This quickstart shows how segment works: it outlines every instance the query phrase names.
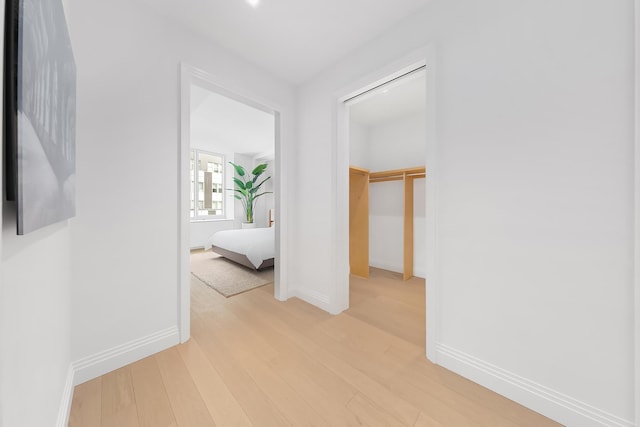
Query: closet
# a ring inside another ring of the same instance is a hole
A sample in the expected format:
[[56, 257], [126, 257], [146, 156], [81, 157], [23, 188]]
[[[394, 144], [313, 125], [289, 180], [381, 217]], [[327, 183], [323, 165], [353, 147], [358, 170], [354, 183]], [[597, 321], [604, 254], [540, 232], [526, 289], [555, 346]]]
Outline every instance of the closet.
[[414, 255], [414, 180], [427, 177], [425, 167], [417, 167], [373, 172], [359, 167], [351, 166], [349, 170], [350, 194], [349, 228], [350, 246], [350, 264], [351, 274], [365, 278], [369, 278], [369, 185], [382, 182], [393, 181], [402, 181], [402, 186], [397, 189], [403, 192], [404, 207], [403, 232], [403, 279], [407, 280], [414, 275], [414, 267], [413, 263]]

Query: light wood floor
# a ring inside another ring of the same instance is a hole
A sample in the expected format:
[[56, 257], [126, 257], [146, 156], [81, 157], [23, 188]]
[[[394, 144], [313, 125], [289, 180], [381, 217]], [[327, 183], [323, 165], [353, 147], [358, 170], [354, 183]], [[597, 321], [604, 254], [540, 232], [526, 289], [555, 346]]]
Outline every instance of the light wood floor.
[[538, 427], [558, 425], [550, 420], [463, 378], [428, 362], [425, 357], [424, 281], [415, 278], [404, 283], [391, 273], [375, 269], [369, 280], [351, 279], [351, 309], [337, 316], [332, 316], [297, 299], [279, 303], [273, 297], [273, 286], [266, 286], [226, 299], [197, 280], [192, 282], [192, 338], [187, 342], [75, 387], [70, 423], [70, 427], [115, 426], [119, 427], [275, 426], [523, 426]]

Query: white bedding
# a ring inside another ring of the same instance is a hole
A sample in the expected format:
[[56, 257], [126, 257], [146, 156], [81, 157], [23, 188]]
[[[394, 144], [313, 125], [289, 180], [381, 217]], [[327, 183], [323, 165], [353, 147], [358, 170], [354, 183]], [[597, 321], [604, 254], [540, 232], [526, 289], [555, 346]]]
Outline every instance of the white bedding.
[[215, 233], [207, 242], [207, 248], [214, 246], [238, 253], [246, 255], [252, 264], [257, 268], [261, 265], [263, 261], [275, 257], [275, 227], [270, 227], [266, 228], [262, 228], [231, 230], [220, 231]]

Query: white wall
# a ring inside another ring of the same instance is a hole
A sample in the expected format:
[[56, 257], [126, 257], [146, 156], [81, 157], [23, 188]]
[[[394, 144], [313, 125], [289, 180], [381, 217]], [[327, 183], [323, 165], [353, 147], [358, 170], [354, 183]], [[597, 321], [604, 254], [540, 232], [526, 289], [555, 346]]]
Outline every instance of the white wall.
[[[403, 188], [402, 181], [387, 182], [370, 184], [369, 248], [370, 262], [371, 266], [397, 272], [403, 272], [404, 264], [403, 252], [404, 248], [404, 211]], [[426, 274], [426, 246], [425, 235], [426, 231], [425, 210], [425, 182], [421, 179], [415, 179], [414, 187], [414, 276], [424, 278]]]
[[54, 425], [60, 409], [71, 360], [70, 353], [70, 281], [71, 271], [70, 228], [67, 222], [55, 224], [22, 236], [16, 236], [15, 203], [4, 202], [3, 208], [2, 253], [2, 291], [0, 295], [0, 311], [2, 330], [2, 344], [0, 352], [2, 403], [3, 408], [0, 417], [7, 426], [33, 426]]
[[219, 231], [235, 229], [241, 228], [240, 221], [229, 219], [225, 219], [223, 220], [208, 220], [191, 222], [189, 227], [190, 231], [190, 249], [196, 249], [205, 248], [208, 240], [214, 234]]
[[368, 168], [369, 161], [367, 144], [369, 135], [368, 134], [368, 127], [355, 122], [351, 121], [349, 125], [349, 138], [350, 160], [350, 166], [354, 166], [364, 168]]
[[[70, 277], [71, 273], [70, 238], [70, 228], [68, 222], [57, 223], [23, 236], [16, 235], [16, 202], [3, 202], [4, 196], [0, 201], [2, 212], [2, 233], [0, 237], [0, 364], [0, 426], [13, 426], [36, 427], [55, 424], [66, 416], [65, 402], [69, 396], [70, 352]], [[0, 1], [0, 16], [4, 17], [5, 1]], [[0, 30], [0, 46], [5, 32]], [[4, 19], [0, 19], [0, 28], [3, 28]], [[2, 162], [0, 162], [0, 178], [2, 175]]]
[[369, 169], [373, 171], [423, 166], [426, 155], [426, 129], [425, 110], [387, 121], [368, 127], [367, 132], [367, 162]]
[[[254, 221], [257, 227], [268, 227], [269, 213], [269, 209], [275, 209], [275, 198], [274, 194], [266, 194], [257, 199], [254, 211]], [[272, 177], [264, 183], [261, 189], [265, 191], [274, 192], [275, 190], [274, 185], [276, 177], [275, 164], [274, 159], [254, 158], [253, 163], [254, 167], [265, 162], [267, 165], [267, 169], [261, 178]]]
[[[75, 263], [72, 278], [72, 358], [85, 372], [79, 379], [84, 380], [177, 341], [178, 235], [179, 67], [181, 61], [213, 74], [223, 86], [244, 96], [259, 100], [280, 110], [285, 118], [284, 139], [291, 140], [293, 121], [293, 91], [289, 86], [239, 58], [174, 24], [170, 18], [157, 15], [137, 1], [117, 0], [106, 2], [95, 0], [73, 0], [71, 26], [78, 71], [78, 122], [77, 126], [78, 208], [71, 235], [72, 255]], [[116, 359], [110, 357], [108, 351], [122, 345]], [[147, 337], [157, 345], [144, 344]]]
[[[334, 222], [328, 219], [327, 206], [335, 206], [332, 168], [335, 133], [334, 93], [429, 42], [435, 46], [437, 64], [435, 90], [439, 179], [436, 211], [438, 219], [437, 250], [441, 310], [437, 354], [440, 362], [570, 425], [593, 425], [585, 414], [591, 409], [607, 425], [616, 417], [633, 420], [632, 302], [633, 168], [633, 0], [573, 0], [518, 2], [506, 0], [433, 0], [429, 6], [316, 77], [298, 90], [299, 126], [297, 156], [300, 172], [324, 164], [323, 172], [314, 174], [298, 173], [297, 183], [292, 274], [299, 294], [321, 306], [330, 306], [337, 292], [333, 287]], [[471, 361], [499, 370], [478, 369]], [[570, 405], [561, 404], [562, 396], [568, 397]]]
[[[246, 222], [246, 215], [241, 201], [234, 198], [235, 208], [234, 207], [235, 215], [235, 228], [240, 228], [242, 222]], [[247, 171], [251, 171], [253, 168], [253, 160], [251, 156], [244, 154], [234, 154], [234, 162], [239, 165], [243, 167]], [[231, 176], [235, 176], [235, 171], [234, 169]], [[233, 185], [233, 181], [231, 184]]]

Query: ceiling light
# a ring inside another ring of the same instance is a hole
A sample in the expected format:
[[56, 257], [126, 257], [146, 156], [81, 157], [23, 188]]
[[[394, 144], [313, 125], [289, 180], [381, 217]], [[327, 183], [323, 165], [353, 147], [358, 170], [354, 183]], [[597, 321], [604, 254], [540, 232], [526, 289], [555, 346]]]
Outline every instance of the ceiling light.
[[384, 94], [387, 94], [389, 91], [389, 89], [386, 89], [382, 90], [383, 95]]
[[246, 2], [250, 5], [255, 8], [259, 5], [260, 1], [261, 0], [246, 0]]

